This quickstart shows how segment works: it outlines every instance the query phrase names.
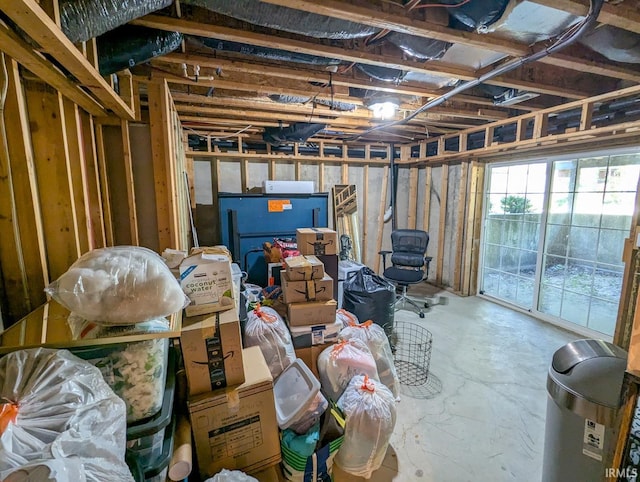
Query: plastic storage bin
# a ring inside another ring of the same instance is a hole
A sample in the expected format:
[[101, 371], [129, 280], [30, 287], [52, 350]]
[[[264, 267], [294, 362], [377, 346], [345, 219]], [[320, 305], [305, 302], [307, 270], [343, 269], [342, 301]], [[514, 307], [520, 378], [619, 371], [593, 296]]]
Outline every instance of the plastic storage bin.
[[176, 420], [174, 416], [170, 425], [166, 428], [161, 452], [159, 457], [151, 461], [144, 461], [138, 458], [133, 451], [127, 449], [125, 459], [136, 482], [165, 482], [167, 479], [168, 467], [173, 451], [175, 426]]
[[133, 423], [153, 416], [161, 410], [165, 391], [169, 346], [169, 338], [158, 338], [137, 342], [107, 345], [92, 347], [80, 347], [71, 349], [72, 353], [98, 367], [102, 373], [103, 377], [117, 395], [125, 401], [127, 408], [127, 423]]
[[276, 415], [279, 427], [284, 430], [300, 419], [316, 396], [320, 389], [320, 383], [303, 361], [298, 358], [286, 368], [276, 380], [274, 384], [274, 394], [276, 410]]
[[303, 326], [289, 326], [293, 344], [295, 349], [304, 348], [312, 347], [310, 346], [337, 342], [339, 333], [342, 328], [342, 322], [338, 320], [331, 324]]
[[240, 304], [240, 299], [242, 276], [242, 272], [238, 264], [232, 262], [231, 268], [233, 287], [233, 296], [237, 312], [239, 312]]
[[169, 425], [172, 417], [176, 383], [175, 378], [176, 352], [172, 349], [169, 353], [167, 376], [162, 407], [160, 411], [150, 419], [128, 425], [127, 430], [127, 448], [134, 453], [139, 460], [143, 461], [152, 461], [157, 459], [161, 455], [163, 447], [166, 429]]

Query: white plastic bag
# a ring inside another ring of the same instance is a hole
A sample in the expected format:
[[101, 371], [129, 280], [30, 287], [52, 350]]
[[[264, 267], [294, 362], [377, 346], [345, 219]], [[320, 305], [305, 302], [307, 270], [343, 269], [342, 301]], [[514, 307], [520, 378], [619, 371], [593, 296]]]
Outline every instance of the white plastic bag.
[[396, 407], [395, 398], [389, 389], [384, 385], [365, 376], [355, 376], [350, 382], [337, 404], [346, 416], [345, 440], [337, 455], [336, 462], [344, 471], [356, 476], [370, 478], [373, 471], [377, 470], [383, 462], [396, 421]]
[[189, 301], [175, 278], [160, 256], [147, 248], [127, 246], [119, 246], [93, 250], [80, 257], [67, 271], [47, 287], [45, 291], [69, 310], [87, 320], [99, 322], [108, 325], [129, 325], [155, 318], [166, 316], [181, 310]]
[[231, 471], [224, 468], [223, 470], [216, 474], [211, 478], [208, 479], [204, 482], [258, 482], [258, 480], [248, 475], [243, 472], [235, 470]]
[[285, 323], [279, 314], [271, 308], [258, 306], [248, 314], [248, 318], [245, 326], [244, 347], [259, 346], [272, 375], [275, 380], [296, 358], [294, 349], [289, 331]]
[[394, 363], [393, 354], [386, 333], [382, 327], [369, 320], [361, 324], [351, 324], [342, 330], [339, 335], [340, 339], [350, 340], [357, 339], [365, 343], [371, 352], [375, 361], [380, 382], [390, 389], [396, 399], [398, 399], [400, 394], [400, 385]]
[[358, 324], [359, 322], [357, 316], [352, 313], [346, 310], [341, 308], [336, 311], [336, 322], [340, 321], [343, 328], [349, 326], [350, 323]]
[[335, 402], [340, 397], [352, 378], [357, 375], [366, 375], [373, 379], [378, 380], [377, 370], [375, 361], [369, 349], [362, 341], [356, 339], [352, 340], [344, 340], [325, 349], [319, 356], [317, 362], [317, 367], [320, 377], [321, 386], [328, 397]]
[[[65, 350], [54, 350], [38, 348], [14, 352], [0, 358], [0, 450], [0, 480], [6, 480], [13, 472], [13, 481], [24, 480], [28, 474], [15, 473], [21, 468], [43, 465], [39, 470], [53, 470], [55, 481], [85, 480], [89, 482], [102, 482], [108, 480], [127, 482], [134, 481], [124, 460], [126, 438], [125, 405], [103, 380], [97, 368], [81, 360]], [[52, 460], [61, 462], [57, 464], [39, 463]], [[78, 473], [84, 471], [84, 479]]]

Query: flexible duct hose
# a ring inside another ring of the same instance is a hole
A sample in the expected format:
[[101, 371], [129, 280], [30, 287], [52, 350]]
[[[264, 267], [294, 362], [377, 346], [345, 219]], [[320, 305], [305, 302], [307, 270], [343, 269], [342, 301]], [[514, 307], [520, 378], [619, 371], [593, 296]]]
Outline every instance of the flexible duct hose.
[[591, 0], [589, 12], [585, 18], [579, 23], [571, 27], [566, 31], [555, 39], [554, 43], [545, 49], [539, 51], [524, 57], [512, 60], [483, 75], [476, 79], [464, 82], [459, 85], [448, 92], [428, 102], [403, 119], [380, 125], [367, 130], [357, 135], [352, 139], [356, 139], [362, 136], [381, 129], [406, 124], [420, 114], [430, 109], [440, 105], [455, 96], [495, 77], [502, 75], [528, 63], [533, 62], [552, 54], [573, 43], [586, 31], [588, 30], [597, 19], [603, 4], [605, 0]]

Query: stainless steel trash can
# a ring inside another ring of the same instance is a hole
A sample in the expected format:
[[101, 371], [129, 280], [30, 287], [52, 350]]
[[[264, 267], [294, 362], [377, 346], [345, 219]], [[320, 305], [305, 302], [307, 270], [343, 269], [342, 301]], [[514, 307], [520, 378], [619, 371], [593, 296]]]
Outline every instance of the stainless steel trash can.
[[606, 464], [615, 447], [617, 431], [613, 426], [619, 407], [620, 394], [626, 365], [627, 352], [612, 344], [601, 340], [586, 339], [569, 343], [554, 353], [547, 380], [548, 393], [542, 482], [565, 482], [569, 481], [598, 482], [604, 480]]

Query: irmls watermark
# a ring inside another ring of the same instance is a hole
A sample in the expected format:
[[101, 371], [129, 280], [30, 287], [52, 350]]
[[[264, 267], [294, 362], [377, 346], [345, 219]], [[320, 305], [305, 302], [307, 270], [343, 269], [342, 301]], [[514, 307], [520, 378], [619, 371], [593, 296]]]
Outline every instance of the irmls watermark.
[[638, 468], [628, 468], [630, 467], [622, 469], [620, 468], [605, 468], [605, 477], [610, 478], [616, 478], [618, 479], [623, 478], [627, 480], [638, 477]]

